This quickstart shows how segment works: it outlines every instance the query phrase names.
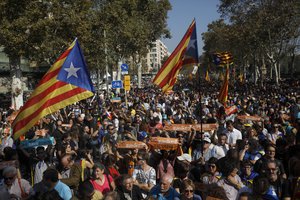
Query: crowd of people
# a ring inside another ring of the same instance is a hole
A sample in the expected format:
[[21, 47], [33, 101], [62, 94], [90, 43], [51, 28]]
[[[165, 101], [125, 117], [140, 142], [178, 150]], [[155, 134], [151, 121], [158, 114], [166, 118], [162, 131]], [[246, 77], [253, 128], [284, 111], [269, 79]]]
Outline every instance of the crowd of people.
[[[126, 94], [121, 95], [121, 102], [113, 100], [116, 93], [99, 92], [94, 97], [69, 106], [43, 118], [23, 136], [13, 141], [11, 126], [14, 110], [2, 108], [0, 116], [1, 123], [0, 170], [0, 199], [68, 200], [72, 199], [95, 200], [105, 199], [122, 200], [139, 200], [146, 199], [169, 200], [183, 200], [220, 199], [225, 200], [276, 199], [300, 199], [300, 136], [299, 132], [300, 118], [300, 81], [283, 82], [278, 86], [266, 83], [264, 88], [247, 84], [230, 89], [227, 104], [223, 105], [218, 102], [218, 86], [205, 82], [198, 88], [187, 82], [183, 85], [178, 84], [174, 90], [163, 95], [156, 87], [148, 86], [142, 89], [134, 88]], [[146, 144], [154, 137], [177, 138], [177, 148], [172, 150], [146, 145], [141, 148], [120, 148], [119, 143], [126, 141], [142, 142]], [[202, 131], [192, 128], [187, 131], [177, 130], [169, 131], [164, 128], [173, 124], [216, 124], [218, 128]], [[235, 112], [228, 113], [226, 109], [236, 105]], [[257, 116], [254, 118], [239, 118], [239, 116]]]

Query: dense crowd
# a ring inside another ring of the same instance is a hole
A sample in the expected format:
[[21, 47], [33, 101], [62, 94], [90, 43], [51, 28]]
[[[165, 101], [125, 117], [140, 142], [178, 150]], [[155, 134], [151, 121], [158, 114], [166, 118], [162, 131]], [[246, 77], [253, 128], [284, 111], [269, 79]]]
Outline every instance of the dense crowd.
[[[187, 82], [183, 85], [178, 84], [173, 91], [163, 95], [157, 88], [149, 86], [142, 89], [133, 89], [125, 95], [121, 95], [121, 102], [115, 100], [116, 93], [99, 92], [94, 97], [69, 106], [43, 118], [22, 137], [14, 142], [11, 127], [12, 117], [15, 111], [3, 108], [1, 112], [0, 181], [0, 199], [43, 199], [60, 200], [80, 199], [87, 200], [112, 199], [131, 200], [154, 199], [162, 200], [187, 199], [199, 200], [204, 199], [237, 199], [241, 200], [252, 199], [300, 199], [300, 136], [299, 132], [300, 118], [300, 81], [283, 82], [278, 86], [266, 83], [263, 88], [248, 84], [236, 85], [232, 88], [226, 105], [221, 105], [217, 100], [218, 86], [203, 82], [200, 89]], [[147, 144], [153, 137], [178, 138], [178, 147], [174, 150], [160, 149], [145, 145], [145, 148], [121, 148], [117, 145], [123, 141], [138, 141]], [[166, 131], [164, 127], [174, 124], [217, 124], [217, 129], [201, 131], [192, 128], [188, 131]], [[258, 116], [260, 120], [242, 119], [238, 116]], [[236, 105], [236, 112], [227, 113], [226, 109]]]

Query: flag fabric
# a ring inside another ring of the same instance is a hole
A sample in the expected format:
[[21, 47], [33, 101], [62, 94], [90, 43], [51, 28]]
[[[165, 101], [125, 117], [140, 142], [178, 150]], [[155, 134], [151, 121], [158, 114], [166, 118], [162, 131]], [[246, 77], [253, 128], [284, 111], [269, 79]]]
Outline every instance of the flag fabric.
[[14, 139], [17, 139], [28, 131], [31, 127], [35, 125], [38, 120], [47, 115], [57, 111], [62, 108], [86, 98], [93, 96], [94, 90], [84, 58], [77, 39], [72, 44], [57, 60], [50, 68], [40, 81], [37, 87], [33, 92], [28, 100], [20, 110], [12, 125], [14, 134]]
[[233, 57], [231, 53], [230, 52], [226, 52], [218, 53], [219, 52], [213, 54], [213, 60], [214, 64], [218, 65], [219, 66], [225, 66], [228, 64], [226, 63], [231, 64], [233, 63]]
[[228, 96], [228, 92], [229, 76], [229, 64], [226, 69], [226, 75], [225, 75], [223, 84], [220, 90], [218, 98], [219, 102], [223, 104], [224, 106], [227, 101]]
[[212, 81], [210, 79], [209, 72], [209, 68], [206, 70], [205, 79], [208, 83], [209, 82]]
[[194, 19], [187, 31], [182, 39], [178, 45], [172, 53], [158, 72], [154, 79], [153, 78], [153, 83], [160, 87], [164, 93], [168, 91], [172, 89], [177, 79], [177, 75], [183, 66], [197, 65], [199, 63], [198, 58], [198, 49], [197, 44], [196, 25]]

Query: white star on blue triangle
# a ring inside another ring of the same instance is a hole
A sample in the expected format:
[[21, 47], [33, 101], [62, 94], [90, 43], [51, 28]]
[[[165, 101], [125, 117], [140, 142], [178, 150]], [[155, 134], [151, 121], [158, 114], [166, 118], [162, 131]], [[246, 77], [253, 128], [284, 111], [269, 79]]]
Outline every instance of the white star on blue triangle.
[[72, 61], [69, 68], [64, 68], [64, 70], [68, 72], [67, 79], [68, 79], [72, 76], [76, 77], [77, 78], [78, 78], [77, 73], [78, 70], [80, 70], [80, 68], [75, 68], [73, 64], [73, 63]]

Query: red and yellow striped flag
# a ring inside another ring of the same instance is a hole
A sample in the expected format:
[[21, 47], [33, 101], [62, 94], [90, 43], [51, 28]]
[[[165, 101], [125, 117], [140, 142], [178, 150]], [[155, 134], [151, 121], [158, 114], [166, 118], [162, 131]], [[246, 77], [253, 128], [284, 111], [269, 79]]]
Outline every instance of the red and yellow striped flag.
[[14, 139], [18, 139], [22, 135], [26, 133], [38, 120], [45, 116], [80, 100], [93, 96], [94, 89], [88, 72], [84, 58], [77, 39], [72, 44], [57, 60], [43, 77], [40, 81], [37, 87], [33, 92], [28, 100], [20, 110], [12, 125], [14, 134]]
[[183, 65], [199, 64], [198, 63], [198, 52], [197, 43], [196, 26], [195, 21], [194, 19], [181, 41], [166, 61], [161, 68], [155, 77], [153, 81], [153, 83], [157, 85], [161, 88], [163, 92], [167, 92], [168, 90], [172, 90], [173, 87], [177, 79], [177, 76], [179, 72]]
[[224, 81], [219, 94], [218, 98], [219, 102], [224, 104], [224, 106], [227, 101], [228, 96], [228, 92], [229, 76], [229, 65], [228, 63], [226, 70], [226, 74], [224, 78]]

